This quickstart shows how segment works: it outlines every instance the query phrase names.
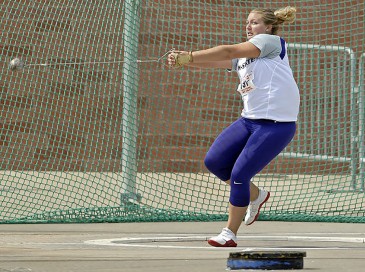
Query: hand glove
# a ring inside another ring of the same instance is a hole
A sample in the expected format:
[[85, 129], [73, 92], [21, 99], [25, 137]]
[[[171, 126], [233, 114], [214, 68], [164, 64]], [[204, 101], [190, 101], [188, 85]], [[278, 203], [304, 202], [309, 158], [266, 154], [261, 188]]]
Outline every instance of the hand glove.
[[175, 60], [175, 64], [172, 66], [176, 67], [180, 67], [187, 64], [192, 63], [193, 61], [192, 51], [191, 51], [187, 53], [179, 52], [175, 52], [171, 53], [171, 58], [172, 56]]

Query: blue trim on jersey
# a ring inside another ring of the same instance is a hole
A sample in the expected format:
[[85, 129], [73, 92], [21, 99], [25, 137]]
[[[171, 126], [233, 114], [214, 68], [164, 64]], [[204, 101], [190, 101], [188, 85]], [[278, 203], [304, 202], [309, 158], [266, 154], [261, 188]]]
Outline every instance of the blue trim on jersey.
[[285, 40], [280, 37], [281, 44], [282, 50], [279, 56], [280, 56], [281, 59], [283, 59], [286, 53], [285, 42]]

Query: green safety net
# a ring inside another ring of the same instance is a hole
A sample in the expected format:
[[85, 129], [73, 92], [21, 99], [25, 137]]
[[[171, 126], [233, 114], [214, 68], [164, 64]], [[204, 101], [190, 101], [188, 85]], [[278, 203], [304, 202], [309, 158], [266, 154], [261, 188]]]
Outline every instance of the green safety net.
[[[297, 20], [292, 24], [283, 26], [280, 34], [289, 44], [289, 59], [301, 92], [301, 106], [296, 135], [291, 144], [261, 172], [252, 181], [271, 192], [270, 201], [263, 207], [260, 220], [345, 222], [365, 223], [364, 173], [365, 169], [365, 103], [364, 99], [365, 33], [365, 1], [332, 1], [296, 0], [292, 1], [190, 0], [48, 0], [2, 0], [0, 6], [0, 88], [1, 92], [0, 103], [0, 223], [195, 221], [226, 220], [230, 187], [208, 172], [204, 165], [204, 156], [217, 135], [240, 115], [243, 104], [236, 90], [238, 76], [222, 69], [168, 68], [164, 54], [173, 48], [180, 50], [197, 50], [219, 45], [239, 43], [245, 40], [245, 22], [249, 11], [257, 7], [277, 9], [289, 5], [297, 7]], [[9, 69], [9, 62], [18, 57], [24, 64]]]

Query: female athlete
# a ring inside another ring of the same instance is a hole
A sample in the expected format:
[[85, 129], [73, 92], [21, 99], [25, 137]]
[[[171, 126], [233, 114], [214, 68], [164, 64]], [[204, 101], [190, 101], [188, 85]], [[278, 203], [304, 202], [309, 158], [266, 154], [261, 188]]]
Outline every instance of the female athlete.
[[239, 84], [237, 90], [242, 96], [244, 106], [240, 118], [224, 129], [214, 142], [207, 153], [204, 161], [207, 168], [220, 179], [230, 185], [229, 214], [227, 225], [218, 236], [213, 237], [208, 240], [209, 244], [216, 247], [237, 247], [237, 233], [243, 219], [246, 225], [252, 224], [258, 217], [261, 206], [270, 198], [270, 193], [252, 183], [251, 179], [273, 160], [291, 141], [295, 134], [300, 101], [299, 90], [290, 67], [287, 54], [287, 45], [284, 39], [277, 35], [279, 26], [286, 22], [290, 23], [294, 21], [296, 10], [293, 6], [276, 10], [264, 9], [254, 9], [249, 14], [246, 23], [246, 31], [247, 41], [238, 44], [217, 46], [204, 50], [191, 52], [185, 51], [176, 51], [169, 54], [168, 62], [171, 67], [186, 66], [204, 68], [224, 68], [237, 73], [239, 78]]

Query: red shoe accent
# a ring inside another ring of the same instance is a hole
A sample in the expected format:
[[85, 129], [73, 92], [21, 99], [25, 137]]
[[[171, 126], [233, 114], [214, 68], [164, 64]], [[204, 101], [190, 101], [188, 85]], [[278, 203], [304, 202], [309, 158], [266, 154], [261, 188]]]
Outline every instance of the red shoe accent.
[[208, 240], [208, 244], [214, 247], [237, 247], [237, 243], [236, 243], [232, 240], [226, 241], [226, 243], [222, 245], [223, 244], [220, 244], [217, 242], [213, 240]]
[[270, 196], [270, 192], [268, 192], [267, 196], [263, 202], [259, 205], [259, 208], [257, 213], [253, 221], [249, 224], [247, 224], [247, 226], [252, 224], [258, 219], [261, 207], [269, 198]]

